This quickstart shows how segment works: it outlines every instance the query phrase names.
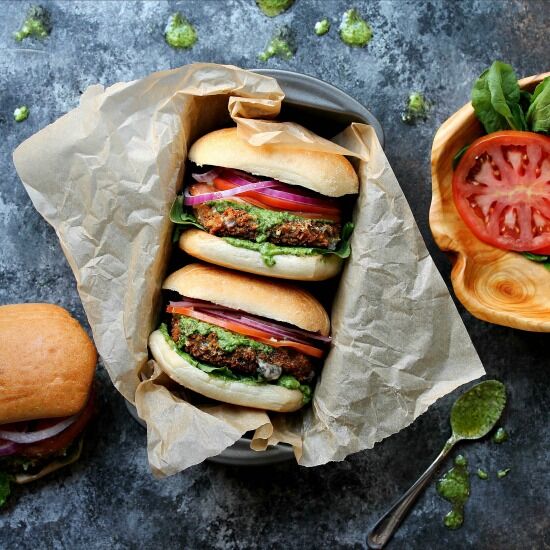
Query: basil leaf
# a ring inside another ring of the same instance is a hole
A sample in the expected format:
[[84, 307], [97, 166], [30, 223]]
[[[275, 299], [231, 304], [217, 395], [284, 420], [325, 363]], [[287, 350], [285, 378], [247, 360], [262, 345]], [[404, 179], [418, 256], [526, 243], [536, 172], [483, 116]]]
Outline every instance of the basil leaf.
[[546, 269], [550, 270], [550, 256], [546, 255], [541, 255], [525, 252], [523, 256], [532, 261], [543, 264]]
[[522, 130], [526, 129], [523, 114], [519, 105], [520, 97], [520, 91], [516, 76], [511, 66], [499, 61], [495, 61], [490, 68], [484, 71], [476, 81], [472, 90], [472, 104], [476, 114], [488, 133], [509, 129]]
[[526, 116], [528, 127], [535, 132], [539, 132], [550, 133], [550, 77], [546, 77], [542, 82], [538, 84], [531, 98], [531, 103]]
[[2, 507], [6, 502], [10, 494], [11, 490], [11, 476], [4, 472], [0, 471], [0, 507]]
[[197, 221], [194, 215], [188, 212], [185, 208], [183, 204], [183, 196], [179, 195], [175, 200], [171, 208], [170, 215], [170, 220], [174, 223], [182, 225], [191, 225], [203, 230], [203, 226]]

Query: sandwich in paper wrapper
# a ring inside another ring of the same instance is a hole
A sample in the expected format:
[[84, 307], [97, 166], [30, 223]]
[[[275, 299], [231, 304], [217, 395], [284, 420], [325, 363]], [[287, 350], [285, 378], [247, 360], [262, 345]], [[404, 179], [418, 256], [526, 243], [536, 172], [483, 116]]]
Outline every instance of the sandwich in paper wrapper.
[[[220, 453], [247, 432], [254, 431], [251, 447], [259, 452], [280, 441], [292, 444], [299, 465], [316, 466], [368, 448], [409, 425], [435, 401], [459, 386], [483, 375], [484, 370], [445, 285], [426, 248], [404, 196], [372, 128], [356, 122], [329, 142], [295, 123], [276, 121], [284, 95], [276, 80], [234, 67], [212, 64], [194, 64], [108, 87], [92, 86], [82, 95], [79, 106], [25, 141], [14, 152], [15, 167], [36, 209], [54, 228], [73, 271], [98, 351], [116, 388], [136, 409], [147, 425], [148, 459], [156, 477], [175, 473]], [[332, 343], [310, 406], [295, 413], [272, 413], [226, 404], [191, 404], [184, 394], [148, 357], [147, 339], [157, 326], [161, 308], [161, 289], [172, 247], [173, 226], [168, 213], [182, 184], [187, 153], [192, 143], [208, 131], [237, 125], [238, 135], [254, 146], [269, 144], [347, 155], [354, 162], [360, 179], [360, 191], [353, 217], [352, 253], [344, 268], [332, 308]]]

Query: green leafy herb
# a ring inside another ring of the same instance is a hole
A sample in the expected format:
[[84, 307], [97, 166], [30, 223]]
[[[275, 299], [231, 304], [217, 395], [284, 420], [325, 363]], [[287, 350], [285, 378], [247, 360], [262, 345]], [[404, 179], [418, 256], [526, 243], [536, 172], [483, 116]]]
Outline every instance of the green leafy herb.
[[542, 82], [538, 84], [531, 98], [531, 103], [526, 115], [526, 120], [530, 129], [535, 132], [539, 132], [550, 133], [550, 77], [546, 77]]
[[546, 269], [550, 270], [550, 256], [546, 255], [541, 255], [525, 252], [524, 251], [523, 256], [532, 261], [543, 264]]
[[10, 494], [11, 490], [11, 476], [4, 472], [0, 471], [0, 507], [4, 506]]
[[183, 202], [183, 196], [179, 195], [175, 200], [171, 208], [170, 215], [170, 220], [174, 223], [182, 225], [191, 225], [199, 229], [204, 230], [203, 226], [197, 221], [194, 215], [186, 211]]
[[46, 38], [50, 33], [52, 28], [49, 13], [43, 6], [38, 5], [29, 7], [26, 18], [19, 31], [15, 32], [14, 35], [15, 40], [19, 42], [28, 37], [37, 38]]
[[496, 60], [489, 69], [485, 70], [475, 82], [472, 92], [472, 104], [476, 114], [488, 133], [507, 129], [526, 130], [525, 118], [520, 107], [520, 91], [516, 76], [511, 66]]
[[455, 170], [459, 163], [461, 159], [469, 147], [471, 145], [466, 145], [460, 149], [455, 155], [453, 158], [452, 165], [453, 170]]

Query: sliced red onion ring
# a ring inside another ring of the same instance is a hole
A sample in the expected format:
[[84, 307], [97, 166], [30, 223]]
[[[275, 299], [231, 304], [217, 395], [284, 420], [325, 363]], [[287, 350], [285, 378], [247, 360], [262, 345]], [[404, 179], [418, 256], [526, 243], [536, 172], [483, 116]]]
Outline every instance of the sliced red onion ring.
[[214, 178], [218, 177], [219, 173], [218, 169], [215, 168], [205, 173], [196, 173], [192, 174], [193, 179], [195, 179], [195, 181], [202, 182], [210, 183], [212, 182]]
[[0, 439], [0, 457], [4, 456], [8, 456], [16, 453], [19, 448], [19, 447], [20, 446], [13, 442], [9, 441], [1, 441]]
[[63, 431], [73, 424], [79, 415], [78, 414], [67, 418], [62, 419], [54, 425], [42, 430], [31, 432], [21, 432], [4, 430], [0, 430], [0, 438], [14, 443], [25, 444], [33, 443], [47, 439], [56, 435]]
[[190, 206], [210, 201], [223, 199], [229, 197], [245, 193], [249, 191], [256, 191], [277, 185], [276, 181], [272, 180], [251, 183], [223, 191], [218, 191], [197, 195], [190, 195], [187, 190], [184, 194], [184, 204]]
[[170, 301], [168, 305], [174, 307], [199, 308], [207, 308], [211, 310], [221, 310], [228, 309], [223, 306], [218, 305], [202, 300], [187, 298], [182, 299], [184, 300], [178, 301]]

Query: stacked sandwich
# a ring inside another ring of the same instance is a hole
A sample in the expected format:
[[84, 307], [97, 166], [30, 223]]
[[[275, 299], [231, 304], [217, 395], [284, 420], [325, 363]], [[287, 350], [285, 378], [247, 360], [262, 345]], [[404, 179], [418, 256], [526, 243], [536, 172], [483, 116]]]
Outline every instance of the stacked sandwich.
[[191, 147], [189, 158], [194, 164], [191, 177], [172, 208], [171, 218], [179, 227], [179, 246], [184, 252], [209, 264], [190, 264], [169, 276], [163, 286], [169, 296], [164, 323], [150, 336], [149, 345], [153, 356], [161, 368], [173, 379], [194, 392], [227, 403], [282, 412], [297, 410], [310, 400], [314, 383], [330, 343], [330, 322], [326, 311], [312, 294], [300, 288], [272, 278], [306, 281], [321, 281], [338, 275], [344, 258], [350, 255], [349, 238], [353, 225], [344, 219], [344, 197], [358, 192], [358, 178], [350, 162], [343, 156], [282, 145], [253, 146], [239, 137], [235, 128], [212, 132], [202, 137]]

